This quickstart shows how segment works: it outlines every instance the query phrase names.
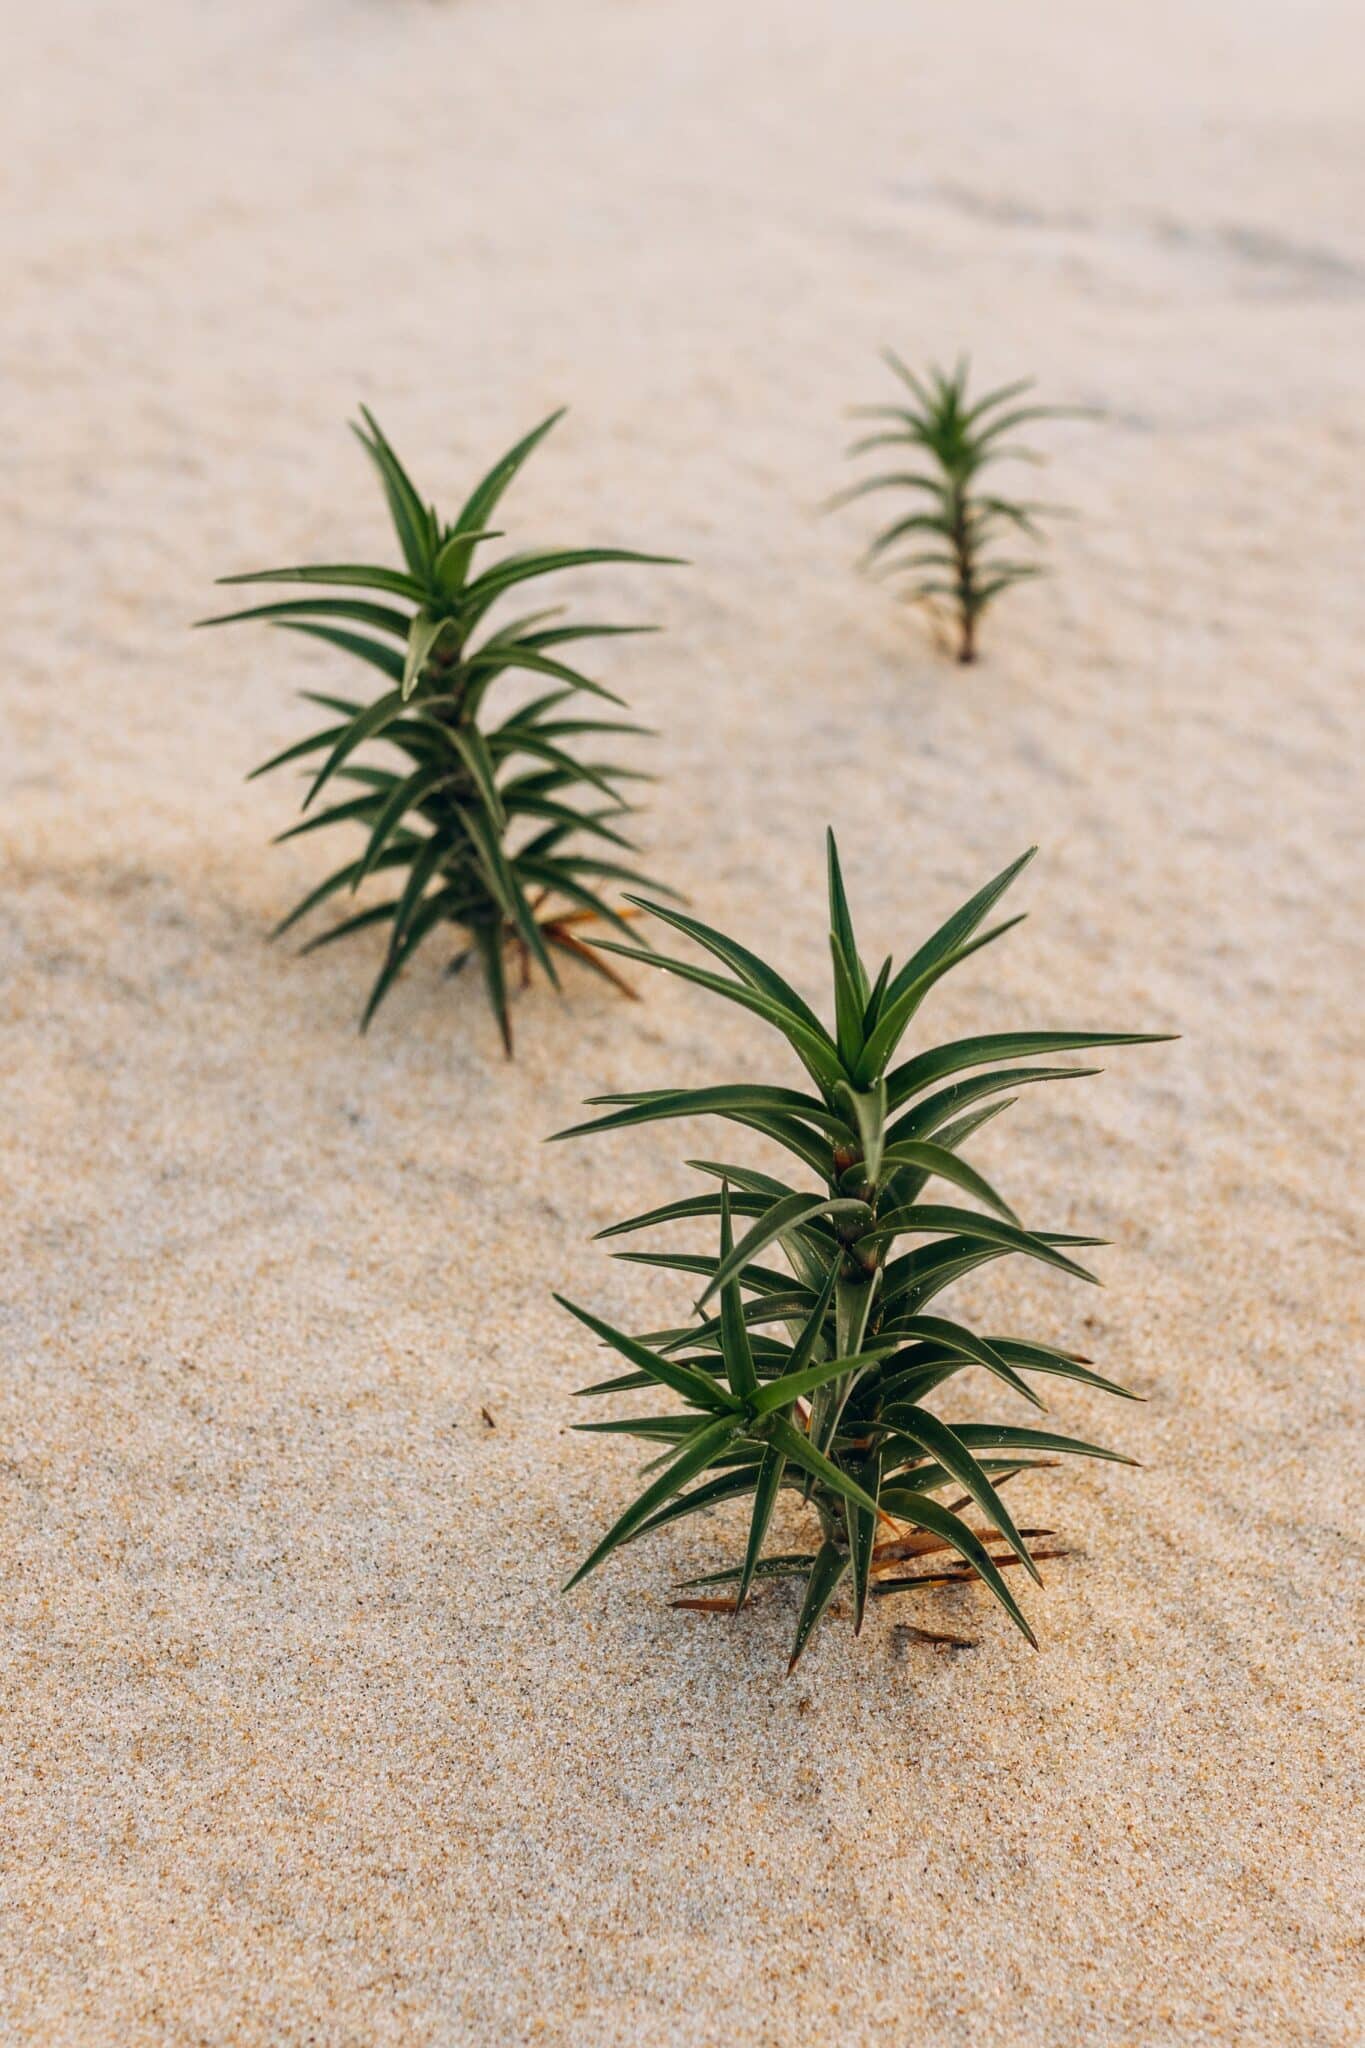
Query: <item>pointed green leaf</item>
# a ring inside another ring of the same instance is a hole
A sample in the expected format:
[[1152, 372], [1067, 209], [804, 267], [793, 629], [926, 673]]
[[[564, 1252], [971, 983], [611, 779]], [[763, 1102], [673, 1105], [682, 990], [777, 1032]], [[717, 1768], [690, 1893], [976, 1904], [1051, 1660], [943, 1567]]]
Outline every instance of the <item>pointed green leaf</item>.
[[628, 946], [603, 940], [592, 941], [600, 947], [641, 964], [673, 974], [739, 1005], [771, 1024], [787, 1038], [817, 1079], [831, 1085], [839, 1079], [842, 1069], [823, 1031], [817, 1037], [798, 1017], [784, 1008], [773, 998], [748, 984], [731, 980], [688, 962], [679, 960], [634, 945]]
[[958, 1439], [972, 1450], [990, 1453], [1037, 1450], [1092, 1457], [1105, 1461], [1135, 1466], [1138, 1461], [1126, 1455], [1077, 1439], [1026, 1427], [980, 1424], [960, 1424], [955, 1426]]
[[1149, 1044], [1169, 1041], [1172, 1034], [1134, 1033], [1081, 1033], [1051, 1031], [988, 1034], [955, 1041], [919, 1054], [888, 1075], [888, 1095], [893, 1109], [933, 1082], [961, 1069], [1035, 1055], [1113, 1045]]
[[450, 729], [450, 739], [465, 765], [487, 813], [493, 830], [505, 828], [506, 817], [495, 779], [495, 770], [484, 737], [474, 726], [460, 726]]
[[875, 1504], [861, 1487], [827, 1457], [800, 1431], [778, 1413], [768, 1418], [765, 1429], [768, 1439], [790, 1462], [799, 1466], [831, 1491], [859, 1506], [875, 1510]]
[[352, 720], [336, 743], [305, 797], [303, 809], [309, 808], [319, 792], [344, 759], [368, 738], [374, 737], [401, 714], [403, 707], [400, 691], [394, 690], [383, 695]]
[[1036, 1582], [1041, 1584], [1041, 1577], [1003, 1501], [976, 1459], [953, 1429], [929, 1411], [911, 1406], [896, 1405], [882, 1419], [915, 1444], [952, 1475], [999, 1530]]
[[708, 1375], [664, 1357], [556, 1293], [554, 1299], [639, 1370], [648, 1373], [651, 1379], [670, 1387], [694, 1405], [722, 1414], [738, 1413], [738, 1405], [728, 1391]]
[[786, 1461], [780, 1452], [769, 1446], [763, 1454], [754, 1488], [754, 1501], [744, 1563], [741, 1571], [736, 1598], [737, 1612], [743, 1608], [748, 1598], [755, 1574], [759, 1570], [762, 1545], [765, 1540], [781, 1485]]
[[457, 637], [457, 630], [448, 619], [437, 618], [422, 609], [412, 619], [407, 643], [400, 695], [405, 703], [412, 695], [438, 643]]
[[753, 953], [725, 935], [680, 912], [643, 897], [630, 897], [627, 901], [691, 938], [726, 964], [755, 990], [771, 999], [805, 1026], [808, 1031], [833, 1049], [827, 1032], [814, 1012], [784, 978]]
[[1026, 1254], [1073, 1276], [1097, 1284], [1096, 1276], [1060, 1251], [1041, 1234], [1032, 1233], [993, 1217], [984, 1217], [970, 1211], [944, 1205], [915, 1204], [887, 1216], [860, 1240], [854, 1251], [910, 1233], [951, 1232]]
[[564, 1590], [568, 1591], [594, 1570], [614, 1549], [627, 1540], [654, 1511], [680, 1492], [690, 1479], [706, 1468], [737, 1434], [736, 1424], [727, 1417], [712, 1422], [700, 1424], [679, 1454], [618, 1520], [565, 1584]]
[[840, 1135], [845, 1127], [819, 1101], [791, 1090], [739, 1083], [687, 1090], [661, 1090], [649, 1095], [630, 1099], [625, 1107], [553, 1135], [556, 1140], [670, 1118], [711, 1114], [727, 1116], [745, 1112], [766, 1112], [793, 1117]]
[[855, 979], [860, 1006], [865, 1005], [870, 994], [870, 986], [858, 952], [853, 926], [843, 882], [836, 841], [832, 829], [827, 829], [828, 890], [831, 926]]
[[488, 998], [496, 1019], [506, 1056], [511, 1059], [513, 1052], [513, 1041], [504, 957], [503, 928], [500, 920], [494, 923], [481, 922], [472, 927], [475, 945], [481, 959]]
[[846, 1082], [840, 1082], [836, 1092], [839, 1100], [847, 1102], [852, 1112], [859, 1135], [863, 1156], [863, 1166], [868, 1182], [876, 1183], [882, 1173], [886, 1107], [886, 1090], [884, 1081], [878, 1080], [866, 1089], [858, 1089]]
[[722, 1451], [715, 1462], [719, 1469], [716, 1478], [706, 1481], [657, 1509], [633, 1530], [628, 1540], [633, 1543], [669, 1524], [706, 1511], [727, 1500], [744, 1496], [754, 1489], [759, 1468], [757, 1457], [733, 1467], [730, 1461], [738, 1455], [733, 1451]]
[[428, 795], [448, 779], [449, 771], [446, 765], [438, 762], [419, 768], [391, 792], [376, 815], [368, 844], [352, 885], [355, 890], [369, 873], [407, 811], [415, 807]]
[[325, 625], [299, 620], [280, 620], [275, 622], [278, 629], [322, 641], [369, 664], [395, 683], [401, 682], [404, 666], [404, 657], [399, 651], [361, 635]]
[[443, 895], [438, 894], [414, 906], [406, 890], [393, 908], [393, 938], [378, 976], [370, 991], [360, 1022], [361, 1033], [366, 1033], [378, 1009], [403, 966], [427, 934], [445, 913]]
[[[847, 1504], [845, 1512], [849, 1541], [849, 1551], [854, 1583], [854, 1635], [859, 1635], [863, 1627], [878, 1520], [877, 1516]], [[880, 1486], [881, 1455], [875, 1450], [865, 1463], [860, 1476], [872, 1497], [876, 1499]]]
[[[903, 1488], [885, 1488], [882, 1495], [882, 1507], [890, 1514], [943, 1539], [962, 1556], [992, 1592], [1033, 1648], [1037, 1647], [1036, 1637], [997, 1565], [980, 1539], [960, 1517], [926, 1494]], [[878, 1588], [879, 1592], [900, 1590], [908, 1583], [884, 1580]]]
[[1146, 1398], [1093, 1370], [1087, 1360], [1049, 1346], [1007, 1338], [991, 1337], [985, 1341], [1014, 1368], [1063, 1377], [1127, 1400], [1139, 1401]]
[[258, 605], [198, 621], [196, 625], [205, 627], [257, 620], [298, 625], [299, 621], [341, 619], [393, 635], [400, 641], [406, 640], [410, 625], [410, 615], [367, 601], [342, 599], [305, 598]]
[[983, 1367], [1037, 1407], [1042, 1405], [1008, 1360], [990, 1340], [980, 1337], [962, 1325], [942, 1317], [916, 1315], [896, 1319], [895, 1333], [898, 1337], [914, 1339], [945, 1349]]
[[699, 1310], [726, 1281], [752, 1263], [766, 1246], [793, 1230], [819, 1216], [834, 1215], [851, 1218], [860, 1215], [870, 1220], [871, 1212], [864, 1203], [846, 1198], [831, 1198], [797, 1193], [776, 1202], [762, 1215], [728, 1256], [723, 1258], [713, 1278], [697, 1303]]
[[924, 968], [918, 976], [899, 990], [889, 989], [877, 1025], [864, 1047], [858, 1070], [860, 1078], [866, 1079], [881, 1073], [927, 993], [936, 982], [971, 955], [1005, 935], [1023, 921], [1021, 914], [963, 942], [952, 951], [939, 957]]
[[[379, 590], [420, 603], [425, 595], [424, 585], [412, 576], [381, 566], [349, 564], [323, 564], [235, 574], [216, 579], [219, 587], [253, 584], [301, 582], [320, 586], [351, 587]], [[204, 620], [201, 624], [218, 623]]]
[[842, 1079], [845, 1071], [857, 1071], [863, 1050], [862, 1021], [869, 998], [862, 991], [863, 978], [850, 959], [837, 933], [831, 930], [829, 939], [835, 1002], [837, 1049], [840, 1063], [835, 1078]]
[[784, 1372], [781, 1377], [764, 1382], [749, 1404], [752, 1413], [757, 1419], [788, 1406], [798, 1398], [806, 1395], [847, 1374], [868, 1370], [900, 1348], [896, 1341], [863, 1348], [857, 1354], [806, 1366], [798, 1370]]
[[941, 1177], [984, 1202], [1010, 1222], [1017, 1224], [1018, 1218], [1014, 1211], [981, 1175], [941, 1144], [920, 1140], [903, 1140], [887, 1149], [883, 1163], [894, 1167], [909, 1166], [922, 1169], [925, 1178]]
[[[456, 541], [487, 524], [504, 492], [532, 451], [564, 415], [565, 407], [553, 412], [503, 456], [484, 476], [466, 501], [456, 521], [456, 531], [450, 538]], [[453, 592], [461, 589], [467, 577], [474, 541], [445, 549], [438, 568], [444, 587]]]
[[744, 1317], [742, 1295], [738, 1280], [723, 1278], [731, 1262], [734, 1248], [728, 1183], [721, 1184], [720, 1265], [708, 1293], [719, 1287], [721, 1298], [722, 1354], [732, 1391], [738, 1399], [747, 1403], [758, 1392], [758, 1381]]
[[916, 952], [894, 978], [889, 991], [892, 1000], [914, 985], [927, 970], [952, 954], [976, 931], [990, 911], [1036, 854], [1034, 845], [1008, 865], [947, 920]]
[[369, 410], [362, 405], [360, 411], [368, 433], [353, 425], [352, 430], [379, 472], [404, 557], [412, 574], [425, 585], [434, 551], [435, 537], [431, 517], [402, 465]]
[[517, 584], [571, 568], [622, 563], [637, 565], [686, 566], [680, 558], [617, 548], [579, 548], [508, 556], [466, 586], [462, 608], [464, 616], [472, 620], [481, 616], [495, 600]]
[[848, 1569], [849, 1559], [833, 1542], [826, 1540], [817, 1554], [808, 1581], [788, 1668], [789, 1675], [794, 1671], [814, 1629], [822, 1617]]

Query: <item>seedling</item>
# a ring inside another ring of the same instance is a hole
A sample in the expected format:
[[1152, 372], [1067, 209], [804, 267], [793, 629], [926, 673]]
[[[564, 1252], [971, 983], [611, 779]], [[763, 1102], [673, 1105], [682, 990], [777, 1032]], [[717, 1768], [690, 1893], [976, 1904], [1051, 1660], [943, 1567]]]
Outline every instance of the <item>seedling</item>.
[[855, 408], [855, 415], [887, 423], [854, 443], [848, 452], [853, 458], [884, 449], [907, 450], [910, 468], [870, 476], [836, 496], [833, 506], [886, 490], [907, 496], [910, 507], [873, 539], [862, 562], [891, 578], [906, 577], [906, 596], [935, 610], [944, 604], [955, 627], [957, 661], [966, 664], [976, 660], [978, 621], [1004, 590], [1044, 573], [1039, 565], [998, 551], [1006, 533], [1036, 543], [1044, 538], [1038, 521], [1062, 509], [1036, 501], [1014, 499], [985, 486], [984, 473], [1000, 460], [1040, 463], [1037, 452], [1008, 439], [1017, 429], [1043, 419], [1079, 415], [1080, 410], [1018, 402], [1033, 388], [1032, 380], [1017, 381], [969, 402], [967, 364], [964, 359], [950, 375], [933, 368], [921, 380], [889, 349], [884, 358], [908, 391], [909, 403]]
[[[828, 850], [834, 1025], [831, 1030], [782, 976], [738, 942], [662, 904], [637, 904], [711, 954], [723, 971], [599, 940], [609, 950], [683, 977], [772, 1024], [806, 1071], [801, 1089], [752, 1081], [596, 1097], [606, 1113], [561, 1136], [610, 1131], [666, 1119], [712, 1115], [759, 1132], [797, 1162], [800, 1185], [736, 1162], [691, 1160], [707, 1189], [610, 1227], [605, 1238], [698, 1218], [719, 1224], [716, 1252], [624, 1252], [617, 1256], [697, 1277], [703, 1287], [690, 1323], [633, 1337], [569, 1301], [563, 1303], [630, 1367], [582, 1391], [597, 1396], [662, 1387], [680, 1397], [682, 1410], [579, 1426], [634, 1436], [659, 1447], [658, 1471], [569, 1581], [574, 1585], [625, 1543], [731, 1499], [751, 1502], [743, 1561], [687, 1584], [688, 1604], [739, 1612], [757, 1583], [791, 1577], [805, 1581], [791, 1666], [839, 1589], [849, 1587], [856, 1634], [870, 1597], [967, 1578], [984, 1582], [1031, 1644], [1036, 1639], [1005, 1574], [1015, 1564], [1039, 1578], [1029, 1541], [1052, 1532], [1018, 1528], [1000, 1493], [1016, 1474], [1065, 1454], [1133, 1463], [1121, 1454], [1038, 1426], [943, 1418], [926, 1404], [976, 1366], [1024, 1403], [1042, 1408], [1032, 1379], [1045, 1375], [1126, 1396], [1079, 1353], [1020, 1336], [986, 1334], [940, 1311], [937, 1296], [988, 1261], [1020, 1255], [1079, 1281], [1095, 1277], [1074, 1256], [1099, 1238], [1025, 1227], [998, 1191], [961, 1155], [966, 1139], [1016, 1099], [1010, 1090], [1098, 1071], [1037, 1060], [1086, 1047], [1157, 1042], [1155, 1034], [1032, 1029], [962, 1038], [893, 1060], [924, 998], [943, 975], [1021, 921], [982, 925], [1031, 855], [1016, 860], [953, 915], [897, 970], [890, 958], [871, 976], [860, 959], [832, 834]], [[817, 1517], [816, 1545], [764, 1554], [775, 1507], [785, 1488]], [[948, 1201], [924, 1198], [933, 1181], [946, 1184]], [[912, 1569], [947, 1553], [948, 1568]]]
[[[370, 700], [303, 692], [330, 715], [328, 724], [264, 762], [255, 775], [321, 755], [303, 802], [304, 818], [280, 839], [342, 824], [363, 830], [364, 849], [309, 892], [276, 929], [277, 936], [337, 894], [353, 895], [370, 876], [387, 877], [396, 890], [313, 938], [305, 953], [372, 926], [388, 927], [388, 944], [360, 1022], [365, 1030], [401, 968], [430, 933], [454, 926], [462, 936], [450, 972], [478, 956], [507, 1054], [512, 1054], [508, 958], [526, 985], [534, 961], [557, 986], [556, 954], [592, 968], [628, 996], [630, 985], [582, 943], [583, 924], [599, 919], [629, 934], [629, 926], [601, 889], [622, 883], [661, 888], [617, 857], [632, 847], [620, 824], [631, 808], [622, 791], [638, 772], [571, 752], [575, 744], [644, 730], [621, 720], [585, 715], [584, 695], [618, 706], [622, 700], [563, 659], [562, 650], [578, 641], [653, 630], [646, 627], [550, 622], [559, 613], [546, 610], [490, 629], [488, 615], [508, 591], [562, 570], [604, 563], [660, 563], [676, 559], [619, 548], [591, 547], [512, 554], [475, 568], [480, 547], [499, 536], [489, 524], [509, 483], [561, 414], [541, 422], [483, 477], [451, 524], [425, 504], [372, 416], [364, 409], [357, 436], [379, 473], [400, 547], [401, 567], [348, 564], [286, 568], [225, 577], [225, 584], [300, 584], [311, 594], [223, 615], [203, 624], [258, 620], [323, 641], [380, 673], [383, 689]], [[503, 678], [524, 675], [549, 680], [549, 691], [490, 722], [488, 695]], [[378, 742], [397, 753], [398, 766], [358, 758], [361, 747]], [[323, 789], [347, 784], [351, 793], [326, 809], [312, 809]]]

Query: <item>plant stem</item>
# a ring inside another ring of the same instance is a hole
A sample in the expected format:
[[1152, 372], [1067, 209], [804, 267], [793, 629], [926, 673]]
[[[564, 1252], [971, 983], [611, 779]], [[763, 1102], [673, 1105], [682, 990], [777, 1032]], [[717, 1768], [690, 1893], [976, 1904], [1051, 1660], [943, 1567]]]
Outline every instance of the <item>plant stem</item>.
[[957, 575], [960, 637], [957, 659], [960, 664], [971, 664], [976, 658], [975, 635], [975, 620], [974, 559], [967, 519], [967, 504], [965, 491], [960, 483], [955, 486], [953, 494], [953, 547], [957, 562]]

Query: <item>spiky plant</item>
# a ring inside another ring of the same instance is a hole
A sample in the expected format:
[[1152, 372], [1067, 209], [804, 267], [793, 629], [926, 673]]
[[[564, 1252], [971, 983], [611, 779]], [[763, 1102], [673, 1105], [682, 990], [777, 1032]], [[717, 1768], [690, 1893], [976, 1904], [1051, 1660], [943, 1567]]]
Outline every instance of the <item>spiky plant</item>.
[[[661, 1386], [681, 1396], [682, 1412], [582, 1425], [663, 1445], [660, 1470], [573, 1576], [574, 1585], [622, 1544], [731, 1498], [753, 1501], [743, 1562], [690, 1585], [735, 1590], [690, 1604], [743, 1608], [757, 1579], [805, 1579], [792, 1666], [839, 1586], [850, 1581], [855, 1633], [870, 1597], [945, 1579], [906, 1576], [904, 1561], [937, 1551], [957, 1553], [947, 1577], [980, 1578], [1032, 1643], [1033, 1634], [1003, 1574], [1016, 1560], [1037, 1579], [1022, 1531], [1000, 1498], [1002, 1481], [1061, 1452], [1133, 1463], [1116, 1452], [1032, 1426], [942, 1418], [926, 1404], [971, 1365], [993, 1375], [1015, 1397], [1041, 1408], [1030, 1378], [1049, 1374], [1121, 1395], [1082, 1355], [1031, 1339], [981, 1333], [933, 1306], [948, 1285], [999, 1257], [1017, 1254], [1079, 1279], [1094, 1278], [1072, 1255], [1098, 1238], [1028, 1228], [961, 1152], [967, 1138], [1014, 1100], [1011, 1089], [1099, 1070], [1019, 1062], [1086, 1047], [1154, 1042], [1155, 1034], [1036, 1029], [969, 1037], [895, 1056], [925, 996], [942, 976], [1021, 920], [980, 927], [1031, 854], [1015, 861], [943, 924], [898, 970], [889, 959], [871, 976], [860, 958], [832, 834], [827, 845], [835, 1026], [830, 1031], [786, 979], [737, 942], [660, 903], [638, 904], [711, 954], [726, 972], [598, 940], [703, 987], [774, 1025], [806, 1071], [803, 1089], [747, 1081], [594, 1098], [607, 1113], [560, 1136], [609, 1131], [675, 1117], [714, 1115], [763, 1134], [798, 1164], [799, 1184], [735, 1162], [691, 1160], [711, 1188], [610, 1227], [607, 1237], [692, 1218], [719, 1219], [718, 1253], [628, 1252], [619, 1256], [702, 1279], [694, 1321], [637, 1338], [564, 1301], [631, 1369], [583, 1390], [592, 1396]], [[812, 1550], [762, 1555], [781, 1489], [795, 1489], [819, 1519], [820, 1540]], [[966, 1202], [924, 1199], [935, 1179]]]
[[[223, 584], [301, 584], [311, 593], [204, 620], [206, 626], [258, 619], [324, 641], [380, 673], [382, 690], [370, 700], [303, 692], [334, 718], [262, 765], [255, 775], [321, 755], [302, 803], [307, 816], [280, 839], [337, 825], [361, 828], [364, 848], [309, 892], [276, 929], [276, 937], [340, 891], [353, 895], [372, 874], [390, 877], [396, 892], [314, 937], [305, 952], [374, 925], [388, 925], [388, 944], [361, 1018], [364, 1030], [404, 964], [431, 932], [453, 925], [463, 936], [451, 973], [477, 953], [506, 1051], [512, 1053], [507, 955], [518, 961], [524, 986], [534, 960], [557, 985], [555, 954], [579, 960], [630, 996], [629, 984], [582, 944], [581, 925], [597, 918], [629, 931], [599, 888], [627, 882], [658, 888], [617, 857], [632, 846], [619, 827], [631, 807], [621, 791], [637, 772], [571, 752], [579, 742], [645, 730], [625, 722], [584, 715], [584, 695], [618, 705], [622, 700], [560, 657], [576, 641], [650, 631], [648, 627], [556, 622], [555, 609], [489, 627], [491, 610], [516, 587], [563, 570], [603, 563], [661, 563], [677, 559], [607, 546], [515, 553], [476, 569], [477, 550], [498, 535], [488, 525], [508, 484], [563, 412], [554, 413], [514, 446], [479, 482], [452, 523], [425, 504], [371, 414], [362, 408], [363, 425], [353, 429], [378, 471], [402, 553], [402, 567], [351, 564], [293, 567], [224, 577]], [[505, 677], [547, 678], [549, 690], [491, 720], [488, 693]], [[397, 764], [356, 759], [362, 746], [377, 741], [396, 751]], [[335, 781], [351, 785], [345, 799], [315, 813], [314, 800]]]
[[[978, 620], [1008, 587], [1044, 573], [1036, 562], [1016, 560], [997, 551], [1002, 535], [1008, 532], [1041, 541], [1040, 517], [1057, 515], [1061, 508], [1007, 496], [986, 486], [983, 473], [1002, 459], [1039, 463], [1037, 452], [1006, 440], [1016, 429], [1041, 419], [1082, 415], [1083, 409], [1017, 403], [1034, 385], [1021, 379], [969, 401], [967, 363], [964, 358], [950, 375], [932, 367], [921, 380], [889, 349], [884, 358], [909, 392], [909, 403], [855, 408], [855, 416], [884, 421], [888, 424], [854, 443], [848, 452], [853, 458], [884, 449], [907, 449], [914, 467], [869, 477], [835, 496], [835, 507], [884, 490], [908, 495], [909, 506], [869, 544], [863, 566], [877, 566], [889, 577], [907, 576], [906, 595], [933, 608], [945, 601], [956, 625], [958, 662], [966, 664], [976, 659]], [[890, 552], [904, 542], [910, 551], [893, 556]]]

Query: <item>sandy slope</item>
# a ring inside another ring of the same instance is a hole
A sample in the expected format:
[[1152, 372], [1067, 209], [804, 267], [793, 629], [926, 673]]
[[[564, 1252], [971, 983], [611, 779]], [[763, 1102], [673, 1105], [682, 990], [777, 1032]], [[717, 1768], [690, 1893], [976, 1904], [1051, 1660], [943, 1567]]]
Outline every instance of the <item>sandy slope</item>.
[[[11, 23], [2, 115], [8, 177], [0, 527], [7, 592], [3, 795], [5, 1829], [0, 2037], [16, 2043], [659, 2043], [1344, 2044], [1358, 2039], [1351, 1596], [1361, 1522], [1349, 1462], [1359, 1359], [1350, 1201], [1359, 1005], [1360, 363], [1365, 316], [1359, 25], [1350, 6], [1011, 7], [812, 0], [254, 0], [116, 9], [55, 0]], [[650, 843], [699, 904], [820, 988], [819, 827], [835, 818], [870, 948], [904, 945], [1031, 838], [1043, 842], [1026, 928], [936, 1005], [942, 1031], [1039, 1021], [1180, 1028], [1180, 1046], [1115, 1056], [1103, 1081], [1024, 1103], [977, 1148], [1032, 1218], [1111, 1235], [1102, 1296], [1004, 1272], [976, 1293], [1019, 1327], [1074, 1338], [1149, 1397], [1130, 1411], [1065, 1393], [1053, 1412], [1140, 1454], [1147, 1468], [1043, 1475], [1026, 1502], [1080, 1553], [1050, 1570], [1034, 1657], [976, 1595], [921, 1597], [900, 1618], [968, 1626], [982, 1645], [948, 1662], [899, 1638], [887, 1602], [858, 1646], [832, 1627], [787, 1682], [785, 1601], [730, 1627], [668, 1612], [671, 1578], [729, 1555], [730, 1521], [664, 1540], [566, 1601], [555, 1587], [625, 1495], [631, 1455], [565, 1434], [593, 1349], [547, 1302], [553, 1284], [642, 1321], [680, 1297], [584, 1243], [593, 1227], [679, 1187], [677, 1132], [545, 1151], [538, 1141], [594, 1089], [751, 1072], [762, 1035], [675, 985], [628, 1013], [586, 984], [520, 1005], [521, 1058], [505, 1070], [475, 987], [414, 970], [367, 1044], [353, 1036], [365, 947], [295, 963], [262, 936], [323, 859], [310, 843], [271, 852], [290, 792], [241, 774], [302, 726], [292, 689], [338, 671], [281, 639], [184, 634], [221, 570], [381, 544], [380, 514], [342, 419], [363, 396], [444, 497], [554, 401], [575, 409], [509, 506], [518, 539], [591, 536], [678, 548], [692, 571], [600, 579], [601, 597], [671, 628], [609, 666], [662, 738]], [[1059, 578], [1017, 598], [966, 680], [848, 566], [862, 526], [812, 516], [840, 474], [843, 404], [878, 394], [883, 339], [918, 357], [970, 345], [986, 374], [1031, 370], [1111, 418], [1052, 433], [1056, 489], [1087, 515], [1058, 541]]]

